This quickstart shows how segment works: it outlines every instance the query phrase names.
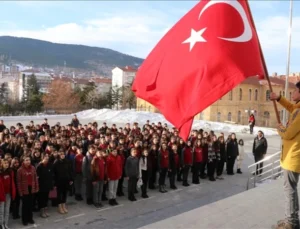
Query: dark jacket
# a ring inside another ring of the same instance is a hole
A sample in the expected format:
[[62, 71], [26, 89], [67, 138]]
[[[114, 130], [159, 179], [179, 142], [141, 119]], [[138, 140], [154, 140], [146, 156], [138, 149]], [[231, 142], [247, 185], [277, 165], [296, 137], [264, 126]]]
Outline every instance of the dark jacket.
[[61, 160], [61, 159], [56, 160], [53, 166], [53, 171], [56, 185], [62, 181], [72, 181], [73, 179], [72, 166], [70, 162], [70, 161], [65, 158], [66, 159]]
[[135, 178], [139, 177], [139, 159], [136, 157], [129, 156], [126, 161], [125, 168], [125, 172], [127, 177], [135, 177]]
[[52, 165], [49, 163], [46, 164], [40, 163], [37, 167], [36, 173], [37, 171], [38, 180], [39, 184], [40, 192], [48, 192], [51, 190], [52, 190], [54, 182], [53, 184], [53, 172]]
[[268, 146], [266, 138], [262, 137], [260, 140], [258, 137], [255, 137], [253, 144], [253, 154], [256, 156], [261, 156], [267, 153], [267, 148]]
[[239, 154], [238, 147], [238, 143], [236, 139], [234, 140], [230, 139], [227, 143], [227, 157], [237, 157]]

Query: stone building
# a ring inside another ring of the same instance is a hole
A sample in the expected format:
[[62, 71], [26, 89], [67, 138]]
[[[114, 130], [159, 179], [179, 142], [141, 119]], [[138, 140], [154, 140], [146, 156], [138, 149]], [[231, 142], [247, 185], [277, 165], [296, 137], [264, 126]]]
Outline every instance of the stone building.
[[[273, 127], [277, 125], [276, 117], [273, 104], [269, 99], [270, 91], [266, 80], [259, 80], [253, 77], [247, 79], [235, 88], [202, 112], [194, 117], [197, 119], [220, 122], [226, 122], [247, 125], [249, 115], [254, 114], [256, 118], [256, 125], [260, 126]], [[270, 77], [270, 79], [273, 91], [284, 96], [285, 81], [276, 77]], [[143, 100], [137, 98], [137, 110], [141, 111], [160, 112], [155, 107]], [[295, 87], [293, 83], [289, 83], [289, 90], [287, 96], [286, 94], [287, 99], [291, 101], [292, 92]], [[281, 120], [283, 115], [283, 108], [277, 103]]]

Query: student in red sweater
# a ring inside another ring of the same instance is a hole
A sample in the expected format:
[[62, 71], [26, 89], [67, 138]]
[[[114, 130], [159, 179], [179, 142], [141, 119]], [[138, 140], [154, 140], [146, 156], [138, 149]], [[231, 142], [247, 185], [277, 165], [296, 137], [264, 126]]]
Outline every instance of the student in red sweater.
[[93, 203], [96, 208], [100, 208], [103, 207], [101, 200], [103, 190], [103, 186], [106, 181], [106, 163], [103, 156], [104, 156], [105, 152], [101, 150], [98, 150], [96, 153], [95, 157], [92, 159], [91, 166], [91, 172], [93, 188]]
[[75, 198], [78, 202], [79, 201], [83, 200], [82, 195], [82, 185], [83, 181], [82, 168], [83, 159], [84, 157], [82, 153], [82, 149], [80, 148], [78, 148], [77, 151], [74, 161], [75, 179], [74, 186], [75, 184]]
[[0, 205], [0, 226], [2, 226], [2, 228], [8, 228], [8, 223], [10, 210], [10, 206], [11, 200], [14, 200], [16, 195], [16, 190], [13, 171], [9, 168], [9, 164], [8, 160], [4, 159], [2, 161], [2, 167], [0, 175], [0, 178], [3, 185], [3, 189], [0, 189], [0, 193], [2, 194], [3, 193], [5, 197], [3, 203], [1, 200]]
[[183, 186], [189, 186], [188, 181], [188, 177], [189, 171], [192, 165], [193, 161], [193, 153], [192, 142], [190, 141], [189, 140], [184, 148], [183, 147], [182, 157], [183, 173]]
[[113, 206], [118, 204], [116, 200], [116, 194], [117, 190], [118, 182], [122, 175], [122, 162], [121, 158], [118, 154], [116, 149], [113, 149], [109, 156], [107, 158], [107, 175], [108, 179], [109, 195], [109, 204]]
[[173, 189], [177, 189], [176, 185], [175, 184], [175, 179], [177, 172], [180, 168], [180, 158], [178, 154], [178, 149], [176, 144], [173, 144], [169, 154], [169, 174], [170, 188]]
[[192, 183], [194, 184], [198, 184], [200, 183], [199, 176], [200, 171], [203, 160], [203, 149], [201, 144], [201, 140], [196, 140], [195, 145], [193, 151], [193, 174]]
[[39, 186], [37, 177], [36, 170], [31, 164], [31, 160], [29, 156], [25, 156], [24, 159], [22, 166], [20, 167], [17, 173], [17, 185], [20, 197], [21, 197], [22, 201], [22, 221], [24, 226], [28, 226], [28, 223], [33, 224], [35, 223], [33, 219], [33, 194], [36, 194], [39, 190]]
[[162, 144], [161, 148], [159, 151], [158, 158], [159, 176], [159, 191], [162, 193], [166, 193], [167, 191], [165, 187], [165, 179], [168, 171], [169, 165], [169, 152], [167, 147], [167, 143], [165, 142], [163, 143]]

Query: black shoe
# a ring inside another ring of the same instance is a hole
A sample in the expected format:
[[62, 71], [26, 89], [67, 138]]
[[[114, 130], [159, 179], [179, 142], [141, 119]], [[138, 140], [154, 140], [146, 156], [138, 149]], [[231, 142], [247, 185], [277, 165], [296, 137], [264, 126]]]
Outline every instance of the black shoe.
[[17, 216], [13, 216], [14, 221], [16, 219], [20, 219], [20, 216], [18, 214]]
[[142, 195], [142, 198], [148, 198], [150, 197], [146, 194]]
[[107, 201], [109, 199], [105, 196], [102, 196], [102, 201]]
[[200, 175], [201, 180], [202, 179], [206, 179], [207, 177], [203, 175]]
[[25, 226], [28, 226], [28, 223], [27, 222], [23, 222], [24, 227]]
[[174, 190], [178, 189], [177, 188], [175, 185], [170, 187], [170, 188]]
[[159, 186], [159, 192], [164, 193], [163, 187], [161, 186]]
[[29, 223], [30, 224], [35, 224], [35, 221], [34, 220], [30, 220]]
[[186, 181], [185, 183], [184, 181], [183, 186], [187, 187], [190, 186]]
[[213, 177], [209, 178], [210, 181], [215, 181], [217, 180]]
[[177, 178], [177, 181], [180, 182], [183, 180], [181, 178]]
[[196, 184], [200, 184], [200, 182], [198, 181], [194, 181], [191, 183]]
[[95, 203], [93, 204], [95, 208], [99, 208], [99, 204]]
[[113, 205], [119, 205], [119, 203], [115, 200], [117, 199], [113, 199]]
[[156, 186], [152, 185], [148, 187], [150, 188], [148, 189], [154, 190], [156, 188], [154, 187]]
[[87, 203], [88, 205], [92, 205], [93, 203], [94, 202], [90, 199], [87, 199]]
[[102, 208], [103, 206], [102, 202], [101, 204], [100, 202], [98, 205], [98, 208]]
[[121, 193], [119, 192], [118, 191], [116, 195], [119, 197], [121, 197]]
[[241, 169], [237, 169], [237, 173], [239, 174], [243, 174], [242, 173]]
[[113, 199], [110, 199], [109, 201], [109, 205], [114, 206], [114, 204]]
[[134, 197], [133, 196], [132, 201], [136, 201], [138, 200]]
[[134, 194], [137, 194], [138, 192], [138, 190], [135, 190]]

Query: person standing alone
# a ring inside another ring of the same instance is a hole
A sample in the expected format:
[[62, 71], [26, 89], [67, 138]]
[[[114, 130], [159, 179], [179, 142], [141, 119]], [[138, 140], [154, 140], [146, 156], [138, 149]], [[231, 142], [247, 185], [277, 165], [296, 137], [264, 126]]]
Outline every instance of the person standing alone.
[[[266, 138], [264, 136], [262, 131], [258, 131], [258, 133], [254, 140], [253, 145], [253, 149], [252, 151], [254, 156], [255, 162], [256, 163], [264, 159], [265, 155], [266, 155], [268, 146]], [[263, 162], [260, 163], [256, 165], [256, 175], [261, 175], [263, 171]]]
[[276, 95], [275, 93], [271, 93], [270, 98], [272, 100], [276, 100], [285, 108], [291, 113], [288, 123], [285, 127], [281, 122], [278, 126], [278, 132], [282, 139], [282, 150], [280, 162], [283, 169], [284, 184], [285, 202], [285, 219], [278, 222], [273, 228], [278, 229], [299, 229], [299, 215], [298, 217], [299, 209], [298, 194], [297, 187], [299, 179], [300, 169], [300, 103], [300, 82], [298, 82], [294, 90], [292, 96], [292, 100], [297, 104], [291, 104], [288, 100], [281, 96]]

